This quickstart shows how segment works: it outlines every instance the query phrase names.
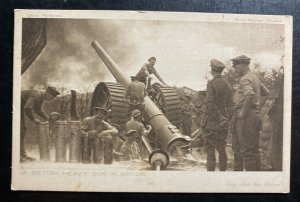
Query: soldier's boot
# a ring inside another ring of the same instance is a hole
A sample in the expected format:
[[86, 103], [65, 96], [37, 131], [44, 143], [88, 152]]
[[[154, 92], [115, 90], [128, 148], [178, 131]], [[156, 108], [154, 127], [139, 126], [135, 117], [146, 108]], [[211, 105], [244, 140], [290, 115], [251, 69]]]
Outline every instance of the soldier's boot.
[[207, 171], [215, 171], [216, 163], [215, 152], [215, 148], [213, 147], [208, 146], [207, 149]]
[[248, 158], [250, 157], [246, 158], [245, 159], [245, 170], [248, 171], [259, 171], [257, 170], [258, 168], [257, 163], [257, 159], [253, 158]]
[[225, 147], [220, 148], [218, 149], [219, 157], [219, 165], [220, 171], [226, 171], [227, 167], [227, 156], [226, 152]]
[[234, 171], [243, 171], [244, 166], [243, 165], [243, 158], [241, 153], [234, 153]]

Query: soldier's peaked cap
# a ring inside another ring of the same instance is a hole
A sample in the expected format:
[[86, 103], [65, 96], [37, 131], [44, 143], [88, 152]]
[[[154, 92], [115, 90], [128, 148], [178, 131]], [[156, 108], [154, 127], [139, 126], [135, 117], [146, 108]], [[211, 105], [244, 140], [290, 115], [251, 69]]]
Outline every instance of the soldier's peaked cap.
[[250, 62], [251, 58], [250, 58], [245, 55], [240, 55], [242, 56], [239, 56], [235, 58], [231, 59], [234, 65], [235, 64], [250, 64]]
[[48, 86], [46, 90], [47, 91], [53, 95], [54, 96], [56, 96], [60, 94], [60, 92], [53, 86]]
[[220, 71], [218, 72], [223, 71], [224, 67], [225, 69], [226, 67], [223, 63], [216, 59], [212, 59], [210, 62], [211, 68], [213, 70], [218, 71]]
[[131, 113], [131, 117], [135, 117], [134, 118], [140, 115], [141, 115], [141, 111], [137, 109], [134, 109]]
[[110, 111], [108, 110], [103, 107], [94, 107], [94, 111], [97, 112], [99, 112], [103, 114], [106, 114]]

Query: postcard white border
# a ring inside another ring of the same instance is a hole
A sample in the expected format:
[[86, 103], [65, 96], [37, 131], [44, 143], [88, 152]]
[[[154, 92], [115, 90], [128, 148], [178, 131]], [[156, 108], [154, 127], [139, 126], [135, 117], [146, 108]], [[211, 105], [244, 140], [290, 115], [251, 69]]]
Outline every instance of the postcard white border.
[[[33, 190], [66, 191], [119, 192], [191, 192], [195, 193], [212, 192], [228, 192], [267, 193], [288, 193], [290, 189], [290, 169], [291, 125], [292, 71], [292, 16], [251, 15], [231, 14], [195, 13], [166, 12], [126, 11], [97, 11], [93, 10], [89, 11], [68, 10], [15, 10], [14, 46], [13, 117], [13, 147], [12, 170], [12, 181], [11, 188], [14, 190]], [[214, 22], [251, 23], [283, 24], [285, 29], [284, 86], [284, 120], [283, 153], [283, 172], [214, 172], [192, 171], [164, 171], [160, 172], [150, 171], [130, 171], [126, 172], [120, 171], [108, 171], [101, 176], [97, 176], [97, 170], [86, 171], [90, 173], [84, 175], [85, 170], [81, 171], [82, 175], [74, 173], [74, 169], [60, 170], [37, 169], [34, 171], [20, 168], [19, 157], [20, 151], [19, 147], [20, 137], [20, 109], [21, 75], [21, 42], [22, 18], [65, 18], [88, 19], [123, 19], [146, 20], [189, 21]]]

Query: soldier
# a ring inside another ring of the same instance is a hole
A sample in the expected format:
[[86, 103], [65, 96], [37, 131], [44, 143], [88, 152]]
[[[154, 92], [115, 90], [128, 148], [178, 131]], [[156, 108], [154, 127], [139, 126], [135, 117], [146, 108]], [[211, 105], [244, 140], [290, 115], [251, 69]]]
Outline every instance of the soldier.
[[44, 101], [48, 101], [53, 100], [56, 96], [60, 94], [56, 89], [55, 87], [49, 86], [48, 86], [46, 90], [47, 91], [29, 90], [23, 90], [21, 93], [21, 138], [20, 147], [21, 145], [20, 152], [20, 161], [22, 162], [27, 161], [31, 161], [35, 160], [34, 158], [27, 156], [25, 149], [25, 140], [26, 130], [25, 119], [25, 115], [32, 121], [39, 124], [40, 120], [36, 117], [35, 117], [33, 112], [45, 121], [49, 121], [49, 116], [44, 112], [42, 107], [44, 102]]
[[182, 131], [183, 135], [190, 136], [191, 136], [192, 118], [194, 110], [194, 106], [192, 102], [191, 101], [191, 96], [189, 95], [185, 95], [185, 100], [182, 107], [182, 115], [183, 113], [182, 120]]
[[235, 111], [231, 122], [232, 124], [232, 147], [234, 154], [234, 171], [241, 171], [245, 169], [247, 171], [259, 171], [261, 167], [261, 159], [259, 151], [259, 139], [261, 127], [261, 119], [260, 115], [259, 110], [261, 95], [261, 85], [260, 81], [255, 74], [250, 71], [249, 66], [251, 58], [244, 55], [237, 57], [232, 59], [233, 65], [234, 68], [239, 77], [239, 84], [236, 92], [234, 96]]
[[144, 158], [146, 155], [147, 151], [145, 146], [141, 139], [142, 135], [148, 135], [150, 132], [152, 128], [151, 125], [147, 125], [148, 130], [145, 127], [141, 122], [141, 113], [139, 110], [135, 109], [131, 112], [131, 120], [127, 122], [125, 126], [126, 132], [128, 134], [130, 130], [135, 130], [137, 134], [138, 138], [136, 138], [136, 142], [138, 143], [141, 153], [141, 157]]
[[126, 136], [126, 140], [121, 147], [120, 152], [123, 156], [122, 157], [123, 160], [141, 160], [140, 150], [137, 142], [136, 141], [139, 137], [139, 136], [136, 130], [130, 130], [125, 134]]
[[125, 95], [125, 99], [128, 101], [129, 105], [129, 112], [130, 112], [135, 109], [139, 109], [142, 113], [143, 112], [145, 107], [145, 103], [144, 99], [146, 95], [146, 89], [144, 83], [140, 82], [136, 76], [131, 76], [132, 82], [130, 82], [126, 90]]
[[232, 88], [228, 81], [221, 75], [225, 65], [221, 62], [213, 58], [210, 62], [213, 79], [207, 83], [206, 98], [206, 105], [203, 118], [202, 127], [203, 128], [206, 140], [207, 158], [207, 171], [215, 171], [216, 163], [215, 150], [217, 150], [219, 155], [219, 167], [220, 171], [225, 171], [227, 167], [227, 163], [226, 144], [227, 144], [226, 140], [228, 133], [228, 124], [227, 111], [230, 106], [232, 106], [231, 97], [232, 99]]
[[[113, 136], [117, 134], [118, 130], [114, 127], [104, 120], [107, 115], [109, 111], [104, 108], [100, 107], [95, 107], [94, 110], [95, 115], [93, 116], [87, 117], [82, 121], [81, 132], [82, 136], [83, 134], [83, 138], [88, 138], [88, 142], [85, 149], [88, 150], [87, 155], [88, 156], [82, 160], [87, 162], [84, 163], [89, 163], [90, 155], [90, 148], [94, 149], [94, 161], [97, 161], [97, 159], [101, 159], [101, 157], [95, 156], [95, 149], [99, 149], [98, 148], [93, 148], [92, 146], [96, 140], [96, 138], [102, 139], [101, 140], [102, 145], [104, 141], [104, 146], [103, 151], [106, 151], [112, 155], [113, 147]], [[105, 158], [105, 154], [104, 154], [104, 160]]]
[[156, 58], [154, 57], [150, 57], [148, 60], [149, 63], [145, 63], [139, 71], [136, 76], [137, 77], [139, 78], [139, 81], [144, 83], [146, 87], [147, 81], [147, 77], [152, 74], [154, 74], [158, 80], [162, 83], [166, 85], [166, 84], [157, 72], [154, 66], [156, 62]]

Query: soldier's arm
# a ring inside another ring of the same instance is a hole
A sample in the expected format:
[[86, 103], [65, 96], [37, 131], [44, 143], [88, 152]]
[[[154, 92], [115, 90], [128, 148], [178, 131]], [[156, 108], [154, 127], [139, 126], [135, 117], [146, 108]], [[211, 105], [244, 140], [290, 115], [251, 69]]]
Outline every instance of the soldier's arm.
[[80, 130], [81, 134], [86, 134], [88, 131], [87, 132], [88, 128], [88, 122], [86, 117], [81, 123]]
[[149, 129], [144, 128], [142, 135], [144, 136], [148, 136], [152, 129], [152, 126], [151, 125], [147, 125], [147, 128]]
[[216, 118], [220, 116], [221, 113], [220, 112], [215, 102], [215, 99], [214, 90], [211, 82], [209, 82], [207, 83], [206, 100], [206, 107], [205, 112], [206, 114], [210, 114], [212, 116]]
[[29, 98], [26, 103], [24, 107], [24, 111], [25, 113], [31, 121], [34, 121], [35, 117], [34, 118], [33, 112], [34, 100], [33, 98]]
[[34, 110], [36, 114], [43, 118], [43, 119], [48, 120], [49, 120], [49, 116], [44, 112], [41, 106], [38, 107]]
[[159, 81], [165, 85], [167, 85], [160, 76], [157, 71], [153, 68], [153, 73]]
[[228, 82], [227, 85], [229, 90], [229, 94], [227, 98], [226, 109], [227, 115], [228, 113], [228, 118], [231, 119], [232, 115], [233, 117], [234, 109], [233, 94], [233, 90], [230, 84]]
[[26, 115], [31, 121], [35, 121], [36, 120], [33, 114], [33, 109], [35, 104], [34, 102], [34, 98], [32, 97], [30, 97], [27, 101], [25, 105], [24, 106], [24, 111]]
[[244, 96], [244, 100], [243, 105], [241, 111], [239, 115], [239, 118], [243, 118], [246, 117], [247, 114], [249, 109], [253, 102], [254, 96], [254, 92], [251, 81], [248, 79], [243, 79], [241, 80], [240, 81], [240, 85], [242, 89]]
[[116, 135], [118, 132], [118, 130], [116, 129], [117, 128], [104, 121], [102, 121], [104, 125], [105, 130], [103, 131], [105, 134], [109, 134], [108, 133], [112, 135]]

